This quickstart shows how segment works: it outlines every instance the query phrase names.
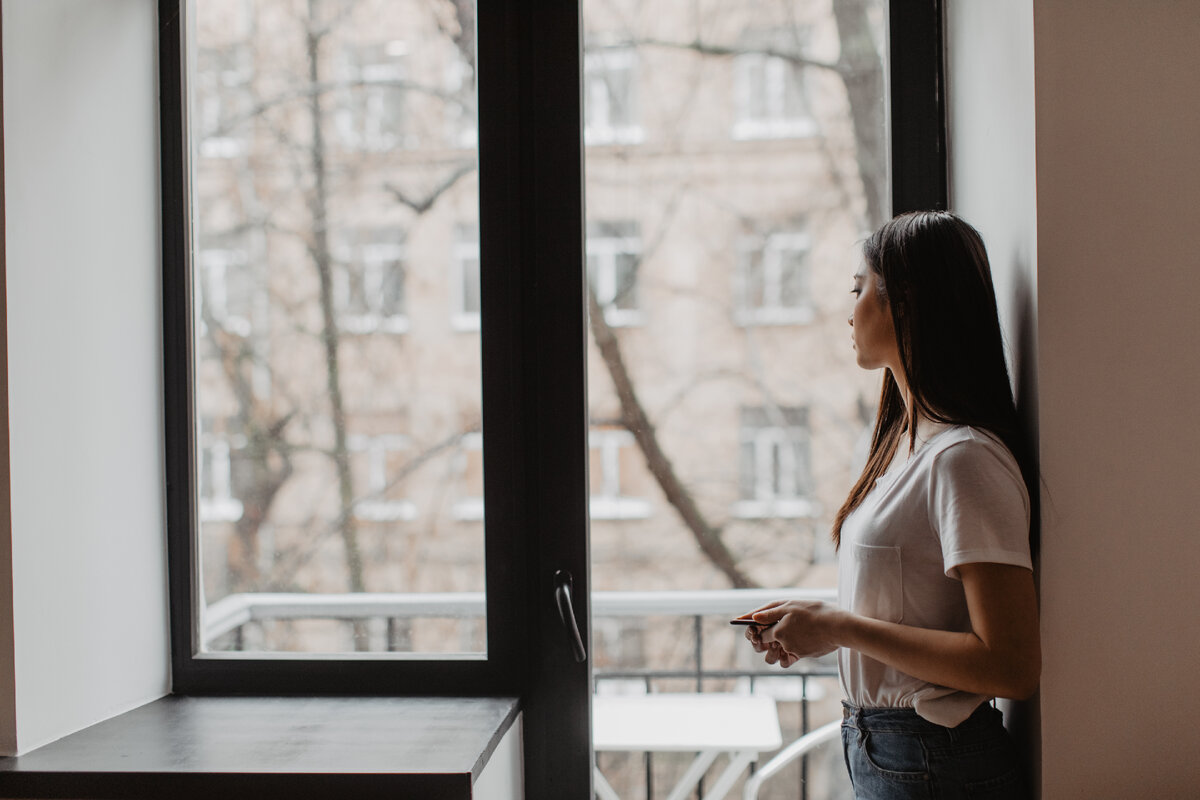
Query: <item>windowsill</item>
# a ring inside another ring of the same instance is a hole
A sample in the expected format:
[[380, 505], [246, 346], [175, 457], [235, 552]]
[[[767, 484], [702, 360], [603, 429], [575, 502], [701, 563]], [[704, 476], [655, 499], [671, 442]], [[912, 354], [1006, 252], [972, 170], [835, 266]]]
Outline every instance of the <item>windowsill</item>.
[[469, 800], [473, 786], [496, 747], [518, 716], [518, 702], [511, 698], [180, 697], [170, 695], [18, 757], [0, 758], [0, 796], [59, 798], [124, 797], [291, 797], [419, 797], [434, 800]]
[[616, 496], [594, 495], [590, 498], [589, 507], [590, 516], [597, 520], [629, 520], [649, 518], [652, 512], [652, 507], [649, 501], [638, 498]]
[[818, 506], [810, 500], [801, 498], [778, 498], [763, 500], [742, 500], [734, 503], [731, 512], [734, 517], [740, 519], [794, 519], [815, 518], [819, 512]]
[[814, 120], [805, 118], [795, 119], [777, 119], [741, 120], [735, 123], [732, 133], [732, 138], [736, 141], [753, 141], [762, 140], [807, 138], [817, 135], [817, 128]]
[[815, 318], [815, 313], [812, 307], [807, 306], [785, 307], [781, 306], [771, 307], [762, 307], [750, 309], [740, 309], [735, 311], [735, 322], [738, 326], [747, 327], [792, 325], [803, 325], [812, 323]]
[[339, 321], [344, 331], [350, 334], [358, 335], [383, 334], [403, 334], [409, 332], [409, 321], [407, 317], [402, 315], [368, 314], [344, 314], [339, 317]]
[[481, 315], [477, 312], [456, 312], [451, 317], [451, 326], [453, 330], [461, 332], [477, 332], [481, 330]]

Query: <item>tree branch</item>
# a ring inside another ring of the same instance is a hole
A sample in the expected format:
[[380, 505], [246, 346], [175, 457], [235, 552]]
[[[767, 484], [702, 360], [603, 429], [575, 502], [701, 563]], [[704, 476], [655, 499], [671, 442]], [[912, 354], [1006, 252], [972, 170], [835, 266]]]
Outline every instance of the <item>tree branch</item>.
[[415, 198], [392, 183], [384, 183], [383, 188], [394, 196], [397, 201], [411, 209], [415, 214], [420, 215], [428, 211], [444, 193], [454, 186], [460, 179], [474, 171], [476, 167], [474, 160], [461, 163], [437, 185], [422, 197]]
[[703, 41], [698, 38], [691, 41], [675, 41], [653, 38], [638, 37], [625, 40], [611, 46], [614, 47], [658, 47], [668, 49], [691, 51], [703, 56], [732, 57], [743, 55], [759, 55], [782, 59], [797, 65], [827, 70], [840, 73], [842, 69], [841, 63], [832, 63], [806, 57], [797, 52], [769, 47], [759, 47], [748, 45], [726, 45]]
[[633, 435], [646, 461], [648, 468], [663, 491], [667, 500], [675, 509], [705, 555], [730, 581], [735, 588], [750, 588], [758, 586], [739, 567], [736, 559], [725, 544], [718, 529], [711, 525], [700, 510], [691, 494], [683, 485], [658, 440], [657, 434], [638, 396], [623, 359], [619, 344], [611, 328], [605, 320], [603, 310], [589, 286], [588, 301], [593, 335], [603, 360], [612, 380], [621, 404], [623, 424]]

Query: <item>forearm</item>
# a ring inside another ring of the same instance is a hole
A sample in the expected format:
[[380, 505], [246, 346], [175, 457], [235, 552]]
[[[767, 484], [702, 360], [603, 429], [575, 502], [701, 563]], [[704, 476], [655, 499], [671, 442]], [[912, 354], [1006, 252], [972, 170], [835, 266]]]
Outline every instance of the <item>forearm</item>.
[[849, 648], [927, 682], [974, 693], [1021, 699], [1027, 698], [1036, 690], [1040, 669], [1040, 654], [1017, 642], [998, 642], [989, 644], [973, 632], [953, 632], [920, 628], [877, 620], [839, 610], [831, 621], [831, 637], [838, 646]]

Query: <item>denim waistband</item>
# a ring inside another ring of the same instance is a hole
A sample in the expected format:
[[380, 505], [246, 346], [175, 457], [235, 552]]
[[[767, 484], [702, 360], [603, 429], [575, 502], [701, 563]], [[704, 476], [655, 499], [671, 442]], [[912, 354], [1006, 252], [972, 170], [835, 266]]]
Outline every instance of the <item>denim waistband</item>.
[[[861, 708], [843, 701], [843, 721], [861, 730], [883, 730], [921, 732], [935, 730], [947, 730], [945, 727], [924, 719], [912, 707]], [[961, 730], [990, 722], [1001, 717], [1001, 713], [989, 703], [984, 702], [955, 730]]]

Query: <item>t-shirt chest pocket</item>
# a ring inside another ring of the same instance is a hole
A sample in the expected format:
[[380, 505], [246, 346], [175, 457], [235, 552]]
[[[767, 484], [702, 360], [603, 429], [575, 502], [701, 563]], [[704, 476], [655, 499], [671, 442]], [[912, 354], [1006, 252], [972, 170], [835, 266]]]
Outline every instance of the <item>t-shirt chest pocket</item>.
[[901, 548], [897, 546], [883, 546], [855, 543], [854, 550], [856, 577], [852, 611], [857, 614], [888, 622], [901, 622], [903, 618], [903, 584]]

